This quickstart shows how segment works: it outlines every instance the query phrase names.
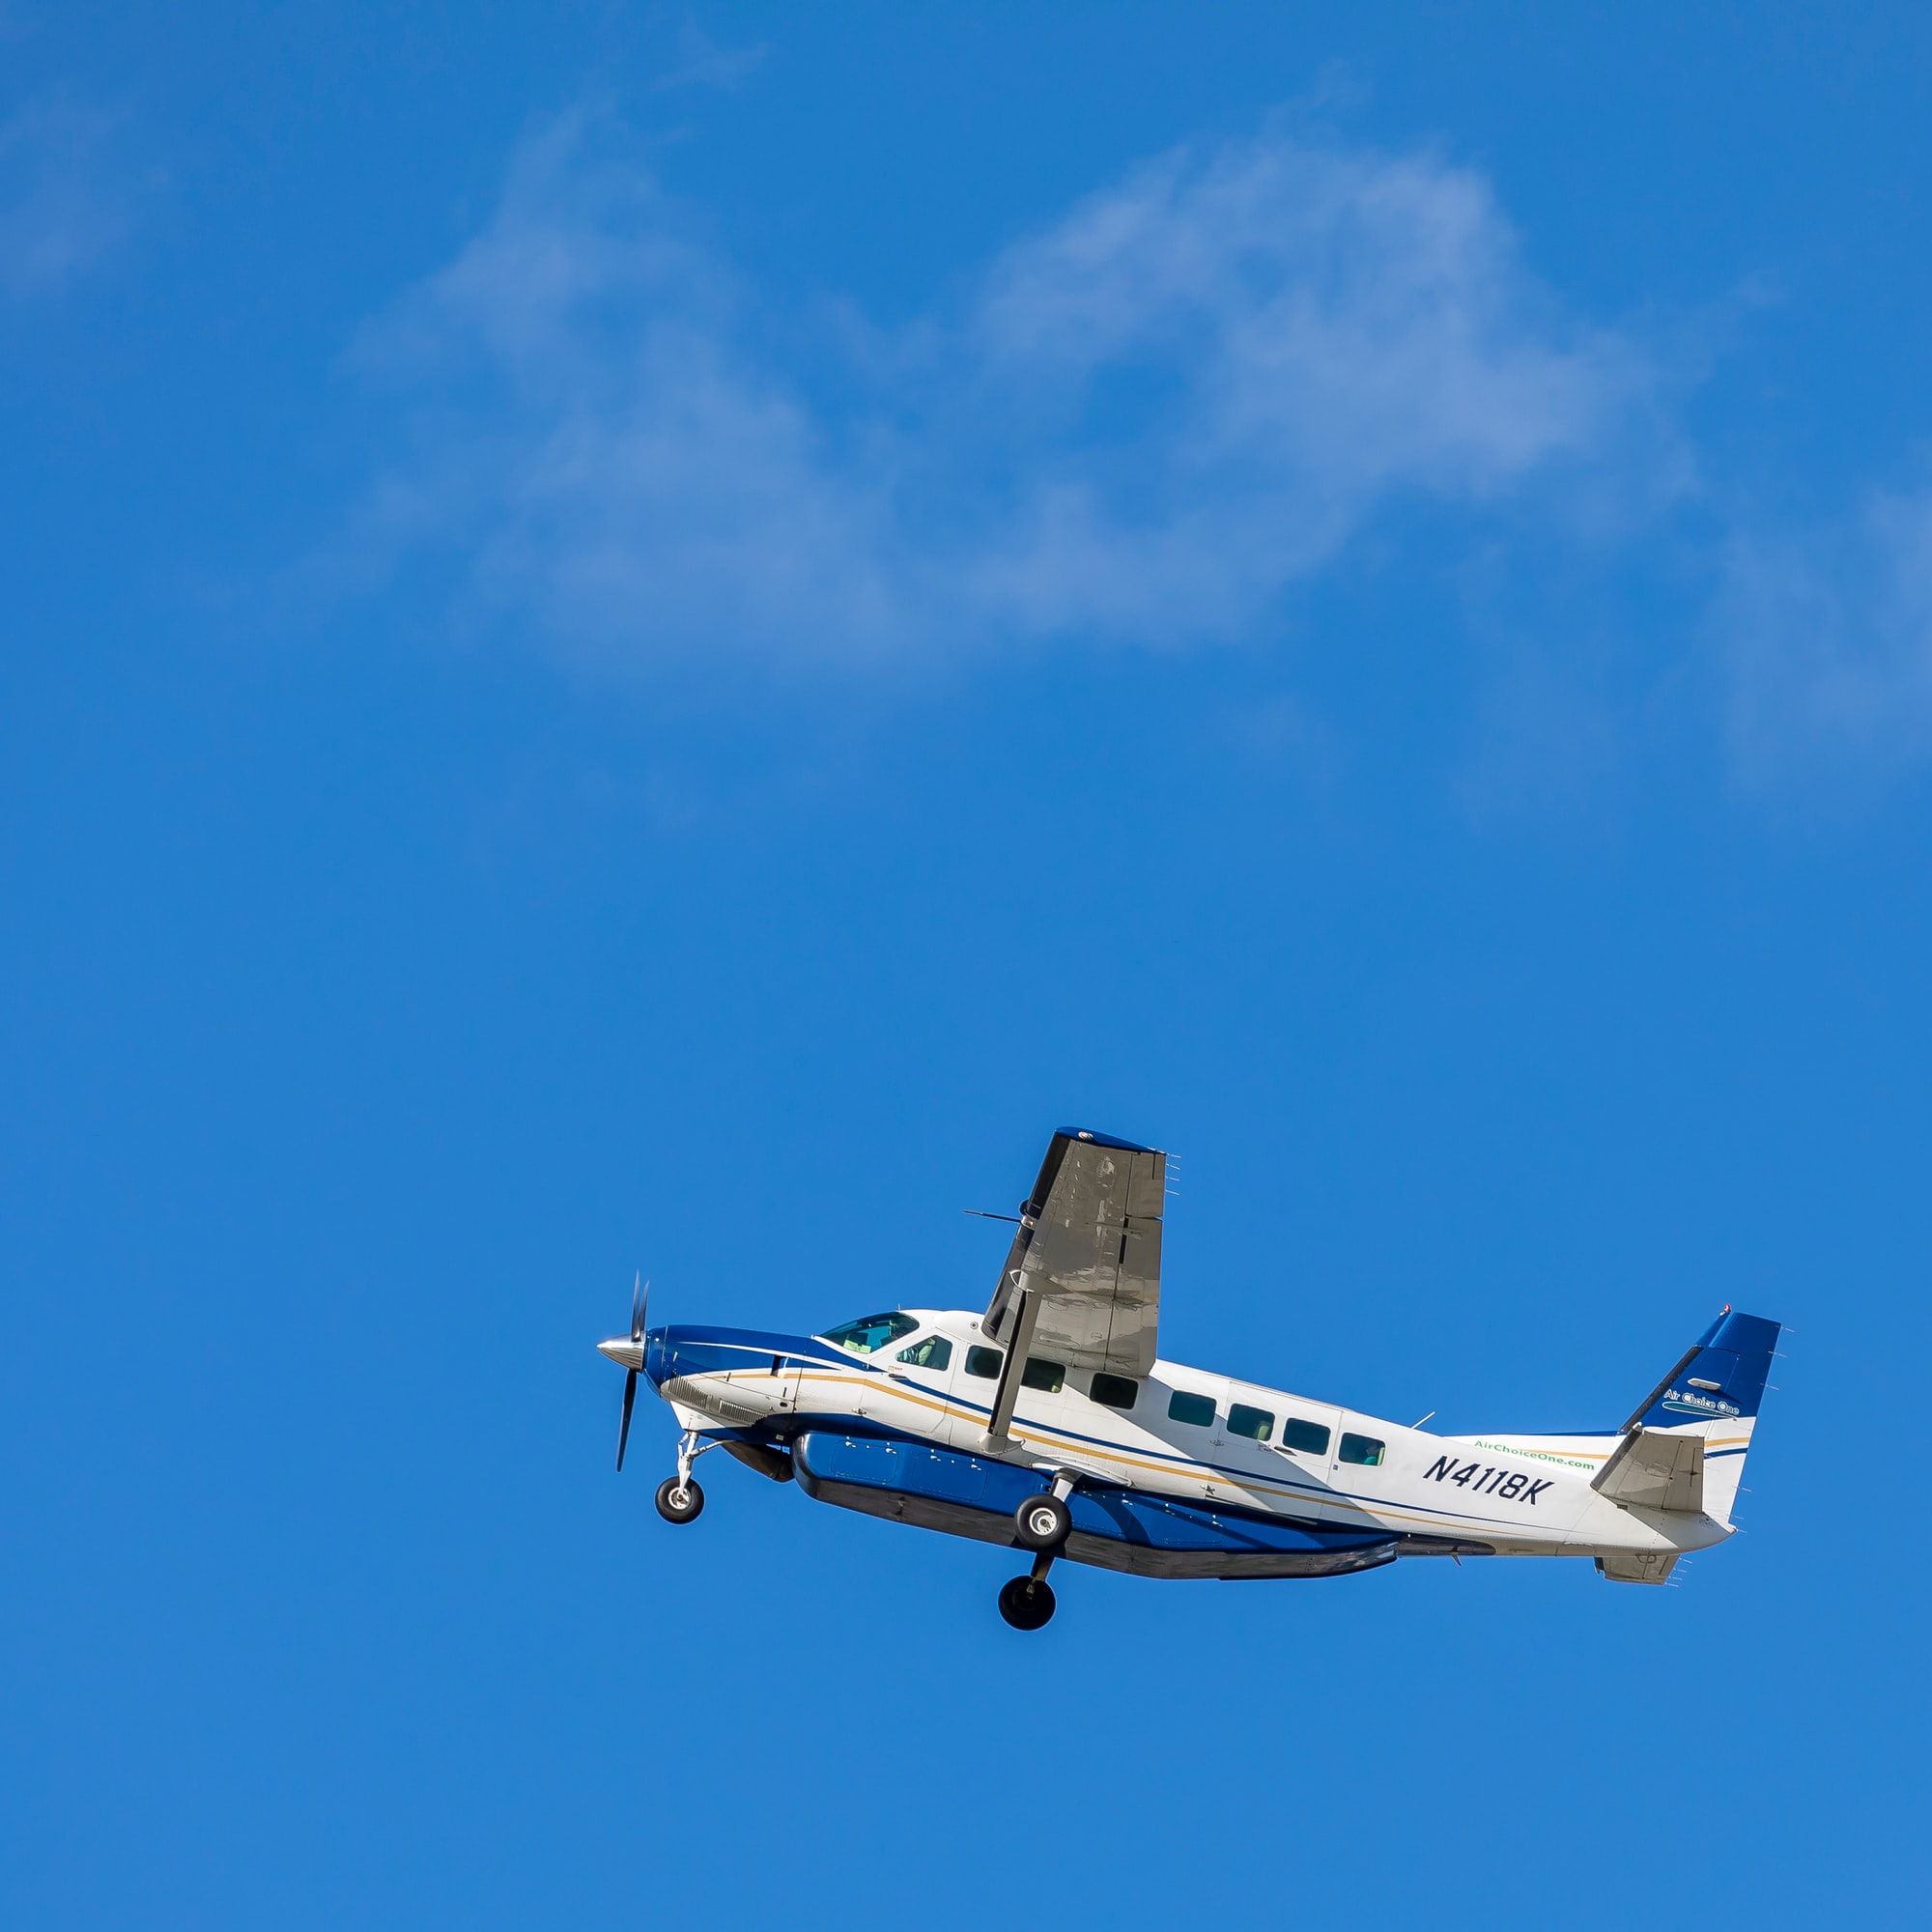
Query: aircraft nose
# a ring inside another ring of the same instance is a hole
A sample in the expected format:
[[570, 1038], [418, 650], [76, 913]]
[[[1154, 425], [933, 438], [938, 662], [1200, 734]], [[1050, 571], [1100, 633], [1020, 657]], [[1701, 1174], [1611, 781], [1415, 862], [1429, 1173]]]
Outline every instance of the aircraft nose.
[[629, 1370], [638, 1371], [642, 1369], [647, 1346], [625, 1336], [600, 1342], [597, 1346], [600, 1351], [614, 1363]]

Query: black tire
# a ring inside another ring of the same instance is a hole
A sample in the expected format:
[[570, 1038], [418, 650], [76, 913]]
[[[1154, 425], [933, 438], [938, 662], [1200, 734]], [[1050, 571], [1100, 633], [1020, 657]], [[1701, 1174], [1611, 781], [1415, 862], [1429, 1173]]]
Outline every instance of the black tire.
[[998, 1599], [998, 1606], [1003, 1619], [1015, 1630], [1029, 1632], [1042, 1628], [1053, 1616], [1056, 1605], [1054, 1593], [1045, 1581], [1027, 1577], [1011, 1578], [1002, 1589]]
[[1071, 1526], [1070, 1513], [1065, 1501], [1049, 1492], [1028, 1497], [1015, 1512], [1015, 1539], [1021, 1548], [1037, 1551], [1058, 1549], [1065, 1541]]
[[681, 1485], [674, 1475], [661, 1483], [655, 1493], [655, 1502], [658, 1513], [666, 1521], [675, 1524], [684, 1524], [695, 1520], [702, 1511], [704, 1503], [703, 1492], [694, 1478]]

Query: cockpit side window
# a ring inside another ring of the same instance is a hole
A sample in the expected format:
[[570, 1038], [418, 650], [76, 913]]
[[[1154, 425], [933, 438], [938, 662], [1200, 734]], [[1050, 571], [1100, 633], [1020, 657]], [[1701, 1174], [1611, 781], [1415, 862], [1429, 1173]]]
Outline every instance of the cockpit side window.
[[934, 1333], [899, 1351], [896, 1358], [899, 1362], [942, 1372], [950, 1367], [952, 1346], [950, 1340]]
[[920, 1324], [915, 1317], [897, 1312], [865, 1317], [823, 1332], [820, 1338], [861, 1355], [868, 1355], [886, 1348], [915, 1331]]

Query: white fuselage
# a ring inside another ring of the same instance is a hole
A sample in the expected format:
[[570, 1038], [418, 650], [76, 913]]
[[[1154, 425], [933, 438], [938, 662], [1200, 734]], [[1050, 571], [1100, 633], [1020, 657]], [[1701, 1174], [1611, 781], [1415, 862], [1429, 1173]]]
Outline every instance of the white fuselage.
[[[1726, 1520], [1612, 1502], [1590, 1484], [1617, 1445], [1616, 1435], [1540, 1436], [1502, 1432], [1448, 1437], [1262, 1385], [1161, 1360], [1145, 1379], [1129, 1412], [1094, 1401], [1091, 1375], [1070, 1370], [1058, 1390], [1023, 1386], [1005, 1440], [986, 1436], [995, 1380], [968, 1373], [969, 1351], [984, 1345], [979, 1316], [970, 1312], [908, 1310], [921, 1326], [878, 1354], [860, 1357], [817, 1342], [810, 1358], [747, 1350], [744, 1363], [673, 1378], [660, 1389], [687, 1430], [769, 1429], [851, 1421], [943, 1447], [1180, 1498], [1284, 1516], [1336, 1529], [1379, 1529], [1411, 1542], [1405, 1553], [1449, 1553], [1458, 1543], [1510, 1555], [1621, 1556], [1702, 1549], [1733, 1533]], [[952, 1345], [945, 1370], [902, 1364], [897, 1354], [936, 1332]], [[1195, 1397], [1194, 1413], [1212, 1404], [1211, 1420], [1196, 1424], [1171, 1414], [1175, 1397]], [[1729, 1441], [1734, 1451], [1747, 1441], [1751, 1421], [1741, 1417]]]

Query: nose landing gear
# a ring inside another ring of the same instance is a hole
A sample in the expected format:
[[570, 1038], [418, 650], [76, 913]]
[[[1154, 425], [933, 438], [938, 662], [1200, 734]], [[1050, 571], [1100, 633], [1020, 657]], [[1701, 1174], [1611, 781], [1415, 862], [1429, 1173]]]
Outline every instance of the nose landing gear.
[[654, 1498], [657, 1511], [666, 1521], [674, 1524], [690, 1523], [703, 1511], [704, 1493], [691, 1472], [696, 1457], [715, 1444], [700, 1442], [695, 1433], [687, 1433], [680, 1439], [677, 1457], [677, 1473], [659, 1485]]

